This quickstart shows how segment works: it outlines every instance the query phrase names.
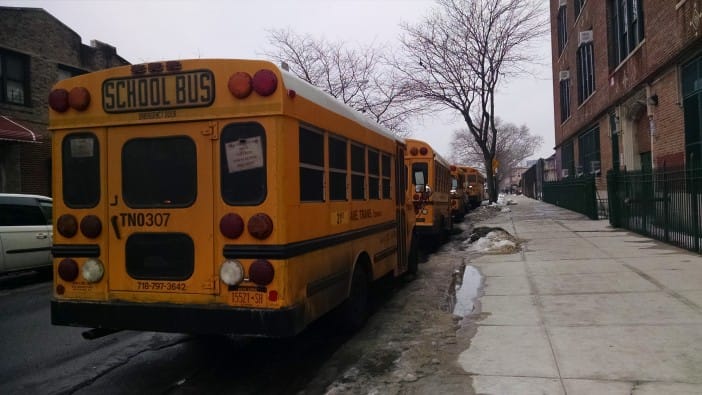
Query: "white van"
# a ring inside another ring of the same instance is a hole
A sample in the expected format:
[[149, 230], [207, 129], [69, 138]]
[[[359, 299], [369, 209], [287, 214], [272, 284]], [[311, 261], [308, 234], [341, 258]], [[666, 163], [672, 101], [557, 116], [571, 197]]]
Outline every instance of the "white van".
[[52, 218], [52, 199], [46, 196], [19, 194], [8, 194], [0, 193], [0, 274], [21, 270], [38, 269], [50, 270], [52, 261], [51, 250], [53, 237]]

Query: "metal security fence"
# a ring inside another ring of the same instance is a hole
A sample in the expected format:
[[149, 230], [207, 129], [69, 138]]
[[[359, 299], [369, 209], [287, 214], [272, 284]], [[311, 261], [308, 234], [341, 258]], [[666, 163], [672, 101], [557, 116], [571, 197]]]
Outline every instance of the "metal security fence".
[[567, 178], [561, 181], [543, 182], [543, 201], [549, 203], [583, 214], [592, 219], [598, 219], [598, 201], [596, 191], [595, 175], [584, 175], [576, 178]]
[[607, 176], [609, 203], [609, 219], [613, 226], [627, 229], [701, 254], [702, 204], [702, 171], [698, 169], [665, 171], [664, 170], [628, 172], [610, 171]]

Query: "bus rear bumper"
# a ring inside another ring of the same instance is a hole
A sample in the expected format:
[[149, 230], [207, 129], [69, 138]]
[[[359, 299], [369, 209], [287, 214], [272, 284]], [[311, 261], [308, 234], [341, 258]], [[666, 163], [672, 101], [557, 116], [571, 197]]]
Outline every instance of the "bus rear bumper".
[[51, 316], [52, 324], [57, 325], [93, 328], [106, 328], [120, 330], [135, 330], [182, 333], [215, 334], [226, 334], [269, 337], [284, 337], [296, 335], [305, 328], [304, 307], [300, 305], [278, 310], [260, 309], [247, 309], [217, 306], [184, 305], [118, 302], [94, 302], [54, 300], [51, 303]]

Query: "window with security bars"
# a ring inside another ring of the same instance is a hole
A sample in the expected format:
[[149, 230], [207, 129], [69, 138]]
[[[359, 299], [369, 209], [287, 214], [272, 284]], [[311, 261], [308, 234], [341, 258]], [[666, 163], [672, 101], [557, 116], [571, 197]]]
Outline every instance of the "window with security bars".
[[575, 176], [574, 152], [573, 141], [569, 141], [564, 143], [561, 149], [561, 166], [562, 172], [561, 177], [565, 178], [566, 177]]
[[578, 138], [579, 156], [579, 166], [582, 170], [582, 172], [586, 173], [599, 175], [601, 173], [600, 168], [600, 141], [599, 136], [600, 132], [599, 127], [594, 127], [581, 134]]
[[594, 71], [593, 42], [582, 43], [578, 49], [576, 55], [578, 78], [578, 102], [581, 103], [591, 96], [594, 91], [595, 86]]
[[574, 0], [574, 10], [575, 20], [579, 16], [585, 3], [586, 3], [586, 0]]
[[613, 57], [612, 62], [614, 66], [619, 64], [626, 59], [629, 54], [635, 49], [644, 38], [643, 9], [641, 0], [610, 0], [609, 5], [611, 24], [610, 44], [612, 49], [611, 54]]
[[702, 57], [698, 57], [682, 67], [682, 86], [684, 119], [685, 141], [686, 153], [686, 166], [689, 168], [698, 168], [702, 167]]
[[567, 78], [560, 80], [559, 85], [560, 112], [561, 123], [565, 122], [570, 116], [570, 79]]
[[559, 55], [561, 54], [567, 42], [568, 37], [567, 34], [567, 8], [564, 4], [559, 7], [557, 18], [558, 47]]
[[29, 83], [30, 79], [29, 72], [29, 58], [25, 55], [5, 50], [0, 50], [0, 102], [22, 105], [29, 105]]

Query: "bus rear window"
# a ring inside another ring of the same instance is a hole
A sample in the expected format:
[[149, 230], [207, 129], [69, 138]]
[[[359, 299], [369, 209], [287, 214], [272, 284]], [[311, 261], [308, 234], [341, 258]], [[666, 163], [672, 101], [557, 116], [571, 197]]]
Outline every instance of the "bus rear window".
[[122, 152], [122, 168], [124, 201], [130, 207], [186, 207], [194, 203], [197, 193], [197, 161], [195, 144], [187, 135], [161, 138], [142, 138], [130, 140], [124, 144]]
[[62, 144], [62, 174], [63, 200], [68, 207], [75, 208], [89, 208], [94, 207], [98, 204], [100, 197], [100, 166], [99, 143], [95, 135], [91, 133], [84, 132], [66, 135]]
[[413, 185], [418, 185], [423, 186], [428, 183], [428, 163], [412, 163], [412, 181]]
[[264, 127], [257, 123], [235, 123], [225, 126], [222, 132], [220, 148], [220, 156], [221, 192], [223, 200], [230, 205], [258, 205], [265, 200], [267, 193], [266, 158], [266, 139]]

